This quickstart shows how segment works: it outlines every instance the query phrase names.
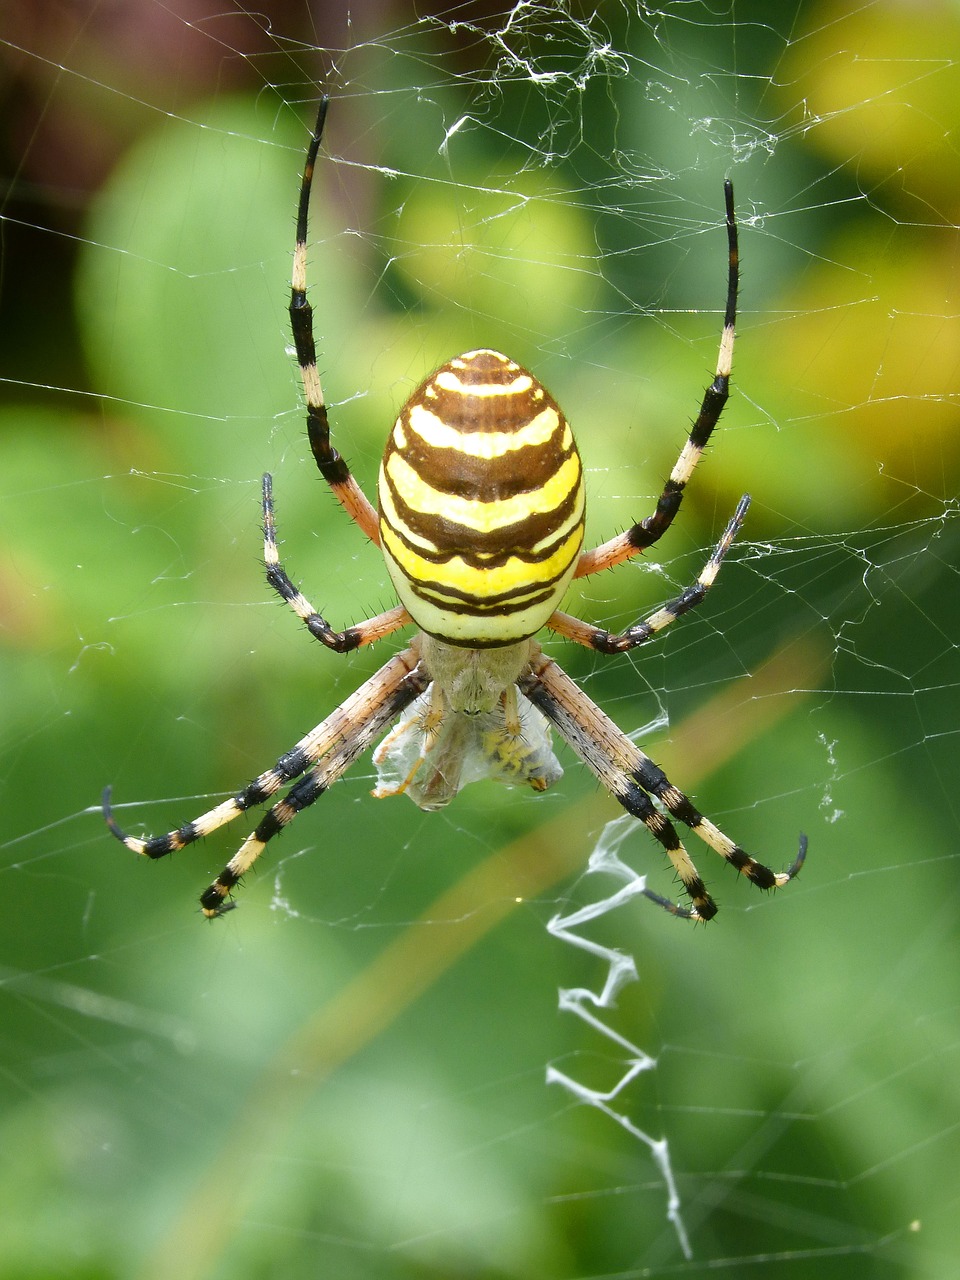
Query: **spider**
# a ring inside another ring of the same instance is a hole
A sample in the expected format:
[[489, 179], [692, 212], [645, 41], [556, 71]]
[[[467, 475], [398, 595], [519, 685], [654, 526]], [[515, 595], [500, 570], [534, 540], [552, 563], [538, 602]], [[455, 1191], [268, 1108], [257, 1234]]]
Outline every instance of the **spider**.
[[289, 313], [305, 398], [308, 438], [317, 467], [351, 518], [383, 553], [400, 605], [336, 632], [292, 583], [279, 558], [270, 474], [263, 476], [262, 508], [266, 580], [321, 644], [342, 655], [414, 623], [416, 637], [272, 766], [228, 800], [166, 835], [138, 838], [123, 833], [111, 812], [109, 786], [103, 794], [103, 814], [112, 833], [135, 853], [155, 859], [190, 845], [293, 784], [272, 806], [199, 900], [207, 918], [220, 917], [235, 905], [231, 894], [274, 836], [321, 795], [397, 720], [373, 757], [380, 778], [374, 796], [405, 793], [423, 809], [439, 809], [472, 780], [490, 778], [543, 792], [562, 774], [550, 745], [552, 725], [624, 809], [641, 821], [668, 854], [691, 904], [679, 906], [649, 891], [648, 896], [677, 916], [708, 921], [718, 910], [670, 820], [677, 819], [762, 890], [781, 887], [797, 875], [806, 853], [806, 837], [787, 871], [773, 873], [722, 832], [577, 686], [532, 638], [543, 627], [603, 654], [620, 654], [647, 643], [704, 600], [744, 519], [751, 499], [744, 495], [695, 583], [653, 613], [616, 634], [557, 610], [571, 580], [617, 566], [659, 541], [678, 513], [683, 494], [727, 401], [733, 352], [738, 280], [738, 240], [731, 181], [724, 182], [728, 261], [727, 299], [715, 377], [652, 514], [610, 540], [584, 552], [584, 481], [577, 446], [563, 412], [534, 375], [496, 350], [474, 349], [447, 362], [421, 384], [401, 410], [386, 445], [378, 481], [379, 510], [370, 503], [333, 444], [316, 359], [312, 312], [306, 293], [308, 214], [314, 170], [329, 106], [324, 96], [307, 152], [300, 189]]

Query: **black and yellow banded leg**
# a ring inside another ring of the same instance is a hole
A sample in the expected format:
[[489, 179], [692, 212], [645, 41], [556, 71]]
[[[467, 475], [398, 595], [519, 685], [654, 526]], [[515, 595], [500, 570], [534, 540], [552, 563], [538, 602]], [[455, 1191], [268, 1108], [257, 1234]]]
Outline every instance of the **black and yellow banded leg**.
[[612, 633], [556, 610], [545, 624], [552, 630], [573, 641], [607, 654], [620, 653], [634, 648], [654, 638], [680, 617], [697, 607], [703, 600], [714, 582], [725, 557], [742, 524], [750, 504], [749, 495], [743, 495], [721, 538], [694, 584], [646, 618], [620, 633]]
[[339, 632], [335, 631], [323, 617], [293, 584], [280, 561], [276, 537], [276, 527], [272, 491], [272, 476], [264, 474], [262, 484], [262, 502], [264, 545], [264, 560], [268, 583], [297, 615], [315, 638], [335, 652], [344, 653], [377, 641], [410, 623], [410, 617], [404, 606], [398, 606]]
[[208, 918], [217, 918], [233, 908], [230, 894], [260, 857], [269, 841], [277, 835], [301, 812], [313, 804], [357, 759], [398, 715], [428, 687], [430, 680], [420, 668], [398, 680], [395, 675], [387, 680], [382, 679], [387, 668], [382, 668], [365, 687], [378, 680], [381, 685], [367, 710], [366, 720], [354, 722], [349, 735], [342, 738], [337, 748], [314, 765], [265, 815], [234, 856], [200, 897], [201, 909]]
[[739, 283], [739, 251], [732, 182], [728, 179], [724, 183], [725, 215], [728, 249], [728, 277], [724, 320], [714, 378], [704, 393], [699, 413], [659, 498], [653, 513], [618, 536], [595, 548], [582, 553], [576, 572], [577, 577], [587, 576], [621, 563], [656, 543], [670, 527], [680, 507], [684, 492], [719, 420], [728, 398], [734, 346], [737, 302]]
[[412, 647], [391, 659], [326, 719], [245, 788], [208, 812], [176, 829], [160, 836], [136, 837], [126, 834], [115, 820], [110, 803], [111, 789], [106, 787], [103, 797], [103, 815], [112, 833], [132, 852], [153, 859], [178, 851], [219, 829], [251, 808], [261, 804], [326, 757], [355, 759], [372, 739], [425, 690], [430, 680], [419, 666], [419, 654]]
[[299, 198], [289, 311], [294, 342], [302, 380], [307, 414], [308, 437], [317, 467], [339, 501], [368, 538], [377, 546], [380, 542], [377, 512], [366, 497], [343, 458], [331, 443], [328, 414], [318, 369], [313, 324], [313, 311], [306, 294], [308, 221], [310, 197], [315, 166], [330, 100], [325, 96], [321, 100], [316, 123], [306, 156]]
[[688, 797], [671, 783], [663, 771], [624, 734], [553, 661], [539, 653], [517, 682], [521, 692], [549, 719], [579, 757], [588, 765], [620, 804], [640, 820], [665, 849], [692, 903], [690, 918], [706, 920], [716, 914], [716, 907], [670, 820], [652, 804], [651, 797], [754, 884], [763, 889], [782, 887], [797, 875], [805, 857], [806, 841], [802, 836], [798, 856], [785, 872], [774, 872], [748, 854], [694, 807]]

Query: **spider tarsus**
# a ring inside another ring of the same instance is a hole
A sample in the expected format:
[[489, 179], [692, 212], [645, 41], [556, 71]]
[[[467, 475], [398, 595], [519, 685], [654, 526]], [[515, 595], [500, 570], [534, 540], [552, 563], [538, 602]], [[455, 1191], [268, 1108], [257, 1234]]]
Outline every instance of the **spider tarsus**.
[[114, 817], [111, 804], [112, 786], [108, 785], [103, 789], [101, 804], [102, 814], [108, 828], [115, 838], [127, 847], [135, 852], [139, 852], [138, 844], [133, 842], [133, 838], [128, 836], [126, 832], [122, 829]]
[[785, 871], [775, 872], [752, 858], [739, 869], [753, 884], [765, 891], [783, 887], [797, 877], [805, 862], [808, 844], [807, 836], [801, 832], [797, 855]]
[[[808, 846], [808, 839], [805, 833], [801, 833], [797, 855], [786, 871], [774, 873], [761, 863], [746, 864], [741, 870], [753, 884], [766, 891], [783, 887], [798, 876], [805, 862]], [[643, 889], [643, 895], [674, 916], [697, 923], [710, 921], [717, 913], [718, 909], [712, 898], [704, 892], [704, 901], [698, 906], [686, 906], [675, 903], [648, 889]]]
[[800, 833], [798, 852], [794, 860], [783, 875], [784, 877], [783, 883], [787, 883], [797, 877], [804, 864], [806, 857], [808, 845], [808, 839], [805, 833]]
[[743, 521], [752, 501], [750, 493], [744, 493], [741, 497], [730, 523], [736, 525], [738, 529]]
[[301, 185], [301, 192], [298, 213], [297, 232], [298, 242], [302, 244], [306, 242], [308, 205], [314, 167], [321, 143], [329, 102], [329, 96], [325, 94], [321, 96], [316, 122], [307, 151]]
[[[320, 98], [317, 117], [313, 133], [313, 137], [319, 145], [324, 129], [325, 121], [330, 102], [329, 94], [323, 93]], [[729, 178], [724, 186], [730, 185]], [[731, 188], [731, 200], [732, 198], [732, 186]]]
[[734, 200], [734, 188], [731, 178], [725, 178], [723, 184], [726, 219], [728, 223], [735, 223]]
[[649, 889], [644, 888], [642, 894], [662, 909], [677, 918], [694, 923], [704, 923], [713, 918], [717, 911], [716, 906], [710, 898], [709, 903], [711, 910], [707, 911], [706, 907], [701, 911], [696, 908], [676, 903], [664, 897]]
[[113, 815], [111, 803], [112, 789], [112, 785], [108, 785], [103, 788], [101, 804], [102, 814], [107, 826], [117, 839], [125, 843], [126, 837]]

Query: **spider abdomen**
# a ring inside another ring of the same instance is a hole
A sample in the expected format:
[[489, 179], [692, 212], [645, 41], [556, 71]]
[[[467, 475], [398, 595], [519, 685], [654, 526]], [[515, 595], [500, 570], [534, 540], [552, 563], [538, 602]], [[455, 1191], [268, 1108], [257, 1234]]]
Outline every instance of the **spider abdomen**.
[[495, 351], [478, 349], [448, 362], [427, 379], [404, 406], [388, 440], [379, 477], [380, 537], [387, 566], [402, 603], [422, 630], [451, 644], [480, 648], [513, 644], [534, 634], [557, 607], [576, 568], [583, 538], [584, 498], [582, 466], [569, 424], [548, 392], [527, 370]]

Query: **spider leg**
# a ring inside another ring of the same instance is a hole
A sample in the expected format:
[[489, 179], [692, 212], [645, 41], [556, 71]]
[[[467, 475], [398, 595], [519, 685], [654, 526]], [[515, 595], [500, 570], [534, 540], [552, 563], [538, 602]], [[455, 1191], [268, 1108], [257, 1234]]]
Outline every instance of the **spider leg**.
[[307, 415], [308, 438], [318, 469], [350, 516], [372, 542], [379, 546], [378, 515], [350, 471], [346, 462], [331, 443], [328, 415], [318, 369], [312, 317], [313, 312], [306, 295], [307, 246], [309, 205], [315, 164], [322, 137], [329, 101], [326, 95], [321, 100], [316, 123], [306, 157], [302, 178], [298, 210], [289, 311], [294, 342], [302, 379]]
[[370, 711], [367, 719], [354, 725], [350, 737], [343, 740], [338, 748], [313, 766], [288, 792], [285, 797], [273, 805], [216, 878], [200, 897], [202, 911], [209, 919], [219, 917], [234, 907], [229, 895], [262, 854], [268, 842], [282, 831], [301, 811], [314, 803], [350, 766], [405, 707], [425, 690], [430, 678], [418, 670], [419, 680], [409, 680], [402, 691], [395, 689], [393, 698]]
[[264, 559], [268, 583], [293, 610], [316, 639], [335, 652], [344, 653], [374, 642], [410, 623], [411, 618], [403, 606], [399, 606], [337, 633], [292, 583], [280, 561], [276, 538], [276, 527], [272, 493], [272, 477], [265, 473], [262, 484], [262, 501], [264, 544]]
[[[181, 849], [214, 832], [254, 806], [260, 804], [327, 756], [340, 765], [331, 776], [327, 770], [325, 786], [336, 779], [383, 729], [424, 691], [430, 681], [418, 665], [418, 653], [411, 647], [392, 658], [350, 696], [332, 714], [239, 793], [194, 820], [164, 835], [139, 838], [125, 834], [115, 820], [110, 805], [110, 787], [104, 789], [103, 815], [113, 835], [134, 853], [155, 859]], [[273, 808], [257, 828], [259, 832], [274, 812], [290, 800], [289, 796]]]
[[798, 856], [785, 872], [774, 872], [754, 859], [695, 808], [689, 798], [669, 781], [664, 772], [644, 753], [580, 690], [573, 680], [540, 651], [517, 682], [521, 692], [548, 717], [566, 741], [626, 810], [640, 819], [667, 852], [693, 905], [689, 918], [706, 920], [716, 914], [716, 907], [670, 820], [652, 804], [650, 796], [759, 888], [767, 889], [782, 887], [798, 874], [806, 854], [806, 838], [802, 837]]
[[738, 234], [734, 208], [732, 183], [728, 178], [724, 183], [725, 212], [728, 246], [728, 279], [724, 321], [714, 379], [705, 391], [700, 410], [676, 463], [659, 497], [654, 513], [611, 540], [581, 554], [575, 577], [583, 577], [614, 566], [630, 558], [658, 541], [669, 528], [680, 507], [684, 491], [705, 449], [728, 398], [734, 344], [739, 272]]
[[546, 624], [550, 629], [580, 644], [606, 654], [620, 653], [634, 648], [649, 641], [686, 613], [697, 607], [703, 600], [716, 578], [722, 562], [741, 526], [750, 504], [749, 495], [743, 495], [721, 538], [694, 584], [688, 587], [678, 596], [644, 619], [618, 634], [596, 627], [559, 611], [550, 616]]

